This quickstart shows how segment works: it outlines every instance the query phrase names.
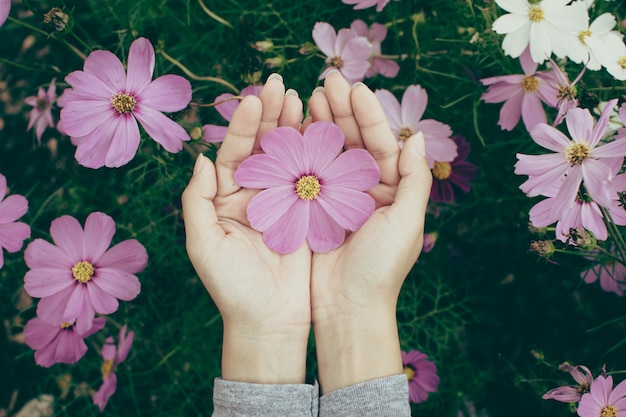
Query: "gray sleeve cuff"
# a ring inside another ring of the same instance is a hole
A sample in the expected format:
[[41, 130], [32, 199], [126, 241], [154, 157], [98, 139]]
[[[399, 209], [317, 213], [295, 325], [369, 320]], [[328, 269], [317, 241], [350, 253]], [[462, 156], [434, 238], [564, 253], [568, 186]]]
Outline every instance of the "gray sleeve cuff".
[[402, 374], [368, 381], [336, 390], [322, 396], [320, 400], [320, 416], [344, 416], [377, 417], [383, 416], [390, 417], [407, 417], [411, 415], [409, 401], [408, 382], [406, 374]]
[[319, 389], [317, 382], [313, 384], [257, 384], [229, 381], [219, 378], [215, 378], [213, 394], [214, 410], [213, 417], [246, 417], [250, 416], [261, 417], [309, 417], [318, 415]]

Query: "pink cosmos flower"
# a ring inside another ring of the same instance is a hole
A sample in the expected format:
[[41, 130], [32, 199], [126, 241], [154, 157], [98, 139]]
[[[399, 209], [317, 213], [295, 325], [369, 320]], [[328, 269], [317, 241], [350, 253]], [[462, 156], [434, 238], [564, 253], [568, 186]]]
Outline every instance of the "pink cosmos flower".
[[101, 351], [104, 362], [101, 369], [102, 373], [103, 382], [98, 391], [93, 396], [93, 403], [99, 407], [100, 412], [103, 412], [110, 397], [115, 393], [117, 386], [117, 378], [115, 372], [116, 367], [126, 359], [133, 342], [134, 336], [134, 332], [126, 332], [127, 328], [125, 324], [119, 332], [118, 341], [118, 347], [115, 346], [113, 337], [107, 337]]
[[551, 72], [537, 72], [538, 64], [531, 59], [529, 49], [526, 49], [519, 58], [524, 74], [509, 75], [486, 78], [480, 80], [483, 85], [488, 86], [488, 90], [480, 98], [487, 103], [504, 103], [501, 109], [498, 124], [503, 130], [511, 131], [522, 117], [526, 130], [530, 130], [539, 123], [547, 123], [546, 115], [541, 102], [545, 103], [552, 107], [557, 107], [557, 91], [548, 81], [551, 76]]
[[599, 376], [592, 382], [590, 392], [583, 395], [577, 408], [577, 412], [580, 417], [599, 417], [603, 416], [626, 417], [626, 381], [623, 381], [613, 389], [613, 380], [612, 376]]
[[411, 402], [416, 403], [424, 402], [428, 397], [429, 393], [437, 391], [440, 379], [437, 373], [437, 369], [435, 364], [428, 360], [428, 356], [417, 350], [412, 350], [407, 353], [403, 351], [401, 353], [404, 372], [407, 375], [409, 387], [409, 398]]
[[8, 17], [10, 11], [11, 5], [11, 0], [0, 0], [0, 27], [4, 24]]
[[397, 62], [391, 59], [382, 58], [381, 47], [382, 41], [386, 38], [387, 32], [387, 27], [378, 23], [373, 23], [369, 29], [363, 20], [357, 19], [351, 24], [350, 29], [354, 31], [359, 35], [368, 39], [372, 46], [372, 54], [370, 57], [370, 66], [365, 73], [365, 77], [369, 78], [379, 74], [389, 78], [395, 77], [398, 73], [400, 68]]
[[606, 292], [613, 292], [619, 296], [623, 296], [626, 289], [626, 266], [614, 260], [608, 260], [608, 261], [594, 265], [589, 269], [582, 272], [580, 276], [586, 284], [591, 284], [599, 280], [601, 288]]
[[433, 177], [433, 182], [430, 195], [430, 199], [435, 202], [452, 203], [455, 199], [455, 191], [465, 193], [469, 192], [470, 188], [470, 181], [476, 177], [476, 166], [472, 163], [465, 161], [470, 151], [470, 146], [463, 136], [456, 135], [451, 139], [457, 144], [458, 153], [454, 160], [450, 162], [443, 162], [435, 161], [432, 171]]
[[192, 91], [190, 83], [184, 78], [176, 75], [164, 75], [152, 81], [155, 62], [154, 48], [146, 38], [139, 38], [131, 44], [126, 73], [120, 60], [112, 52], [100, 50], [92, 52], [85, 61], [83, 71], [74, 71], [64, 79], [72, 88], [64, 91], [64, 106], [61, 112], [63, 128], [77, 146], [75, 157], [80, 164], [90, 168], [119, 167], [127, 163], [134, 157], [140, 143], [139, 122], [148, 135], [170, 152], [179, 152], [182, 148], [182, 142], [190, 139], [185, 129], [160, 112], [175, 112], [184, 109], [191, 100]]
[[579, 385], [573, 386], [563, 386], [552, 389], [545, 393], [542, 397], [544, 399], [551, 399], [562, 402], [571, 403], [580, 401], [582, 394], [589, 392], [593, 379], [591, 371], [585, 366], [572, 366], [567, 362], [558, 367], [560, 368], [558, 369], [567, 370], [577, 383]]
[[382, 106], [389, 122], [390, 126], [398, 141], [400, 148], [412, 135], [422, 131], [426, 146], [426, 156], [430, 168], [433, 169], [435, 161], [444, 162], [452, 162], [457, 155], [457, 145], [450, 137], [452, 130], [447, 124], [431, 119], [422, 119], [428, 102], [428, 97], [426, 91], [418, 85], [410, 85], [404, 92], [401, 104], [390, 91], [383, 89], [376, 90], [375, 94]]
[[[209, 124], [203, 125], [203, 140], [212, 143], [222, 142], [227, 132], [227, 127]], [[225, 120], [229, 122], [239, 104], [239, 100], [232, 99], [216, 105], [215, 108]], [[258, 96], [264, 86], [258, 86], [250, 85], [241, 90], [240, 96], [244, 97], [250, 95]], [[229, 93], [224, 93], [215, 98], [214, 103], [217, 103], [235, 96]]]
[[29, 123], [27, 127], [27, 131], [36, 126], [35, 130], [38, 143], [41, 144], [41, 138], [44, 132], [47, 127], [55, 127], [55, 125], [51, 111], [53, 103], [56, 101], [56, 91], [55, 78], [50, 83], [47, 91], [40, 87], [37, 96], [30, 96], [25, 98], [24, 101], [27, 105], [34, 106], [30, 113]]
[[140, 282], [134, 274], [143, 270], [147, 266], [148, 256], [144, 247], [137, 240], [125, 240], [107, 250], [115, 232], [115, 221], [104, 213], [94, 212], [87, 217], [84, 230], [76, 219], [66, 215], [55, 220], [51, 223], [50, 233], [55, 245], [41, 239], [37, 239], [30, 243], [25, 252], [25, 262], [30, 269], [24, 278], [26, 291], [33, 297], [43, 298], [38, 302], [37, 315], [48, 323], [58, 324], [64, 322], [72, 323], [78, 319], [76, 325], [78, 333], [86, 333], [91, 326], [95, 313], [110, 314], [118, 309], [118, 299], [129, 301], [135, 298], [140, 292]]
[[578, 101], [576, 98], [576, 90], [575, 86], [585, 73], [586, 67], [583, 68], [573, 82], [570, 82], [568, 77], [552, 59], [550, 59], [553, 70], [552, 77], [546, 78], [546, 81], [553, 87], [557, 94], [557, 102], [556, 106], [558, 111], [552, 126], [556, 126], [560, 124], [565, 116], [568, 110], [578, 106]]
[[372, 46], [366, 38], [358, 35], [355, 31], [348, 29], [340, 29], [337, 34], [334, 29], [330, 24], [323, 22], [317, 22], [314, 26], [312, 36], [319, 49], [327, 56], [326, 61], [327, 66], [318, 79], [323, 79], [331, 69], [335, 69], [339, 71], [348, 82], [352, 83], [363, 80], [366, 72], [370, 66], [369, 59], [372, 52]]
[[24, 240], [30, 237], [30, 228], [26, 223], [16, 221], [28, 211], [28, 202], [25, 197], [18, 195], [12, 195], [5, 198], [7, 190], [7, 184], [5, 176], [0, 173], [0, 268], [4, 267], [4, 257], [2, 249], [4, 248], [7, 252], [12, 253], [19, 251], [22, 247]]
[[[519, 186], [528, 196], [542, 195], [555, 185], [560, 187], [552, 209], [556, 217], [574, 200], [582, 183], [591, 199], [602, 206], [607, 207], [611, 204], [611, 193], [609, 183], [613, 175], [611, 165], [615, 158], [626, 156], [626, 141], [618, 140], [609, 143], [599, 144], [607, 126], [610, 113], [617, 101], [612, 99], [607, 105], [594, 127], [594, 119], [587, 109], [576, 108], [568, 111], [566, 124], [572, 140], [555, 128], [543, 123], [536, 126], [530, 133], [534, 141], [543, 147], [555, 152], [554, 154], [532, 155], [517, 154], [518, 161], [515, 166], [515, 173], [519, 175], [528, 175], [529, 179]], [[607, 164], [601, 160], [607, 160]]]
[[88, 349], [84, 339], [97, 332], [105, 326], [106, 320], [99, 317], [94, 319], [91, 327], [84, 332], [79, 332], [75, 324], [67, 322], [59, 324], [51, 324], [39, 318], [34, 318], [28, 321], [24, 329], [25, 342], [31, 349], [35, 350], [35, 360], [37, 364], [46, 368], [58, 363], [64, 363], [69, 364], [78, 362], [84, 355]]
[[368, 8], [376, 5], [376, 11], [381, 12], [385, 6], [389, 3], [390, 0], [342, 0], [343, 4], [355, 5], [353, 10], [358, 10]]
[[374, 212], [375, 203], [372, 197], [364, 192], [379, 183], [379, 170], [372, 156], [365, 149], [353, 149], [343, 152], [344, 136], [338, 126], [328, 122], [314, 122], [305, 130], [304, 135], [291, 127], [279, 127], [267, 133], [262, 139], [260, 145], [265, 153], [253, 155], [241, 163], [235, 172], [235, 180], [239, 186], [254, 189], [265, 189], [252, 198], [247, 207], [247, 215], [252, 227], [263, 234], [263, 239], [268, 247], [279, 253], [290, 253], [296, 251], [306, 239], [311, 250], [315, 252], [327, 252], [340, 246], [345, 238], [345, 230], [357, 231]]

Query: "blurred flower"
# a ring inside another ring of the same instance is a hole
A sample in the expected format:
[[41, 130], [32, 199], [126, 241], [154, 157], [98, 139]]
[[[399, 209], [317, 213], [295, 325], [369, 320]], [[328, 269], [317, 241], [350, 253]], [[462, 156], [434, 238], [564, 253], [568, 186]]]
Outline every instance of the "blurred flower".
[[409, 387], [409, 397], [411, 402], [416, 403], [424, 402], [428, 397], [429, 393], [437, 391], [440, 379], [437, 373], [437, 369], [435, 364], [428, 360], [428, 356], [417, 350], [412, 350], [408, 352], [401, 351], [404, 372], [407, 376]]
[[386, 38], [387, 32], [387, 27], [378, 23], [373, 23], [369, 29], [364, 21], [357, 19], [351, 24], [350, 29], [354, 31], [359, 35], [368, 39], [372, 46], [372, 53], [370, 57], [370, 65], [365, 74], [366, 78], [372, 77], [378, 74], [391, 78], [395, 77], [398, 73], [400, 68], [397, 62], [391, 59], [381, 58], [381, 43]]
[[151, 81], [155, 63], [155, 50], [146, 38], [138, 38], [131, 45], [128, 57], [127, 74], [119, 59], [109, 51], [98, 50], [91, 53], [84, 62], [84, 71], [74, 71], [64, 79], [73, 88], [65, 90], [61, 117], [64, 131], [77, 143], [76, 158], [81, 165], [91, 168], [110, 167], [119, 167], [129, 162], [134, 156], [139, 146], [140, 138], [138, 120], [148, 135], [170, 152], [179, 152], [184, 142], [190, 139], [185, 130], [175, 122], [161, 113], [179, 111], [185, 108], [191, 100], [192, 91], [190, 83], [181, 76], [168, 74]]
[[390, 0], [342, 0], [343, 4], [355, 5], [353, 10], [358, 10], [368, 8], [376, 5], [376, 11], [380, 13]]
[[560, 57], [564, 57], [567, 42], [576, 42], [578, 34], [586, 29], [588, 20], [587, 8], [580, 2], [574, 2], [571, 6], [569, 0], [541, 0], [537, 1], [519, 0], [496, 0], [497, 4], [509, 13], [499, 17], [492, 25], [492, 29], [499, 34], [505, 34], [502, 47], [506, 54], [514, 58], [518, 57], [528, 46], [533, 62], [541, 63], [548, 59], [553, 52]]
[[619, 296], [623, 296], [626, 289], [626, 268], [623, 264], [611, 259], [603, 263], [596, 264], [589, 269], [582, 272], [580, 276], [586, 284], [591, 284], [595, 282], [599, 279], [601, 288], [606, 292], [613, 292]]
[[542, 397], [544, 399], [551, 399], [562, 402], [571, 403], [580, 401], [582, 394], [589, 392], [593, 379], [591, 371], [585, 366], [572, 366], [566, 362], [559, 367], [560, 369], [567, 370], [578, 384], [575, 386], [563, 386], [552, 389], [545, 393]]
[[[52, 417], [54, 414], [54, 407], [55, 399], [52, 395], [46, 394], [41, 394], [36, 397], [26, 402], [20, 410], [16, 413], [11, 415], [11, 417]], [[1, 410], [0, 411], [0, 415], [2, 415]]]
[[423, 246], [422, 251], [423, 253], [427, 253], [431, 251], [434, 247], [438, 238], [438, 232], [430, 232], [432, 233], [428, 233], [424, 234]]
[[488, 86], [488, 91], [482, 94], [481, 99], [487, 103], [504, 103], [501, 109], [498, 124], [503, 130], [512, 130], [522, 117], [526, 130], [530, 130], [539, 123], [546, 123], [547, 119], [541, 101], [552, 107], [557, 107], [557, 90], [546, 81], [552, 76], [550, 72], [537, 72], [538, 64], [531, 60], [529, 48], [520, 55], [520, 64], [525, 74], [517, 74], [485, 78], [480, 80], [483, 85]]
[[554, 154], [532, 155], [517, 154], [518, 161], [515, 165], [515, 173], [519, 175], [528, 175], [529, 179], [519, 186], [530, 197], [543, 194], [555, 186], [560, 187], [552, 208], [552, 217], [557, 217], [574, 201], [582, 182], [592, 200], [602, 206], [607, 207], [611, 204], [611, 195], [609, 183], [613, 176], [610, 163], [604, 164], [601, 159], [613, 159], [626, 155], [626, 141], [619, 140], [598, 145], [607, 125], [610, 112], [616, 103], [613, 99], [605, 108], [595, 127], [594, 119], [587, 109], [576, 108], [568, 111], [566, 122], [572, 140], [555, 128], [543, 123], [536, 126], [530, 133], [534, 141], [541, 146], [555, 152]]
[[126, 333], [127, 329], [125, 324], [120, 330], [118, 338], [118, 346], [115, 345], [113, 337], [107, 337], [101, 353], [104, 360], [101, 370], [102, 374], [103, 382], [99, 389], [93, 396], [93, 401], [99, 408], [102, 413], [110, 397], [115, 393], [117, 386], [117, 378], [115, 372], [116, 367], [126, 359], [133, 342], [134, 336], [134, 332], [130, 332]]
[[[215, 108], [225, 120], [229, 122], [239, 104], [239, 100], [235, 99], [227, 100], [235, 96], [230, 93], [225, 93], [216, 97], [213, 103], [221, 103], [214, 106]], [[210, 124], [203, 125], [203, 140], [212, 143], [222, 142], [227, 132], [227, 127]], [[241, 90], [240, 96], [244, 97], [250, 95], [258, 96], [264, 86], [258, 86], [250, 85]]]
[[30, 237], [30, 228], [26, 223], [16, 221], [28, 211], [28, 202], [25, 197], [18, 195], [11, 195], [6, 198], [7, 186], [6, 177], [0, 173], [0, 268], [4, 267], [4, 260], [3, 249], [10, 253], [15, 253], [21, 249], [24, 240]]
[[577, 408], [577, 412], [580, 417], [622, 417], [626, 416], [626, 381], [623, 381], [613, 389], [613, 381], [612, 376], [605, 377], [599, 376], [592, 382], [590, 392], [583, 395]]
[[87, 346], [84, 341], [85, 338], [101, 330], [105, 325], [105, 319], [100, 317], [93, 319], [92, 325], [85, 332], [79, 332], [75, 322], [64, 322], [60, 324], [51, 324], [37, 317], [28, 321], [24, 329], [25, 343], [31, 348], [36, 351], [34, 356], [37, 364], [44, 367], [49, 367], [57, 363], [75, 363], [82, 358], [87, 351]]
[[466, 398], [464, 398], [463, 402], [463, 406], [457, 410], [457, 417], [489, 417], [489, 416], [486, 410], [482, 410], [478, 413], [473, 402]]
[[598, 54], [602, 64], [615, 79], [622, 81], [626, 80], [626, 46], [621, 38], [617, 36], [611, 36], [604, 39], [608, 47]]
[[11, 0], [0, 0], [0, 27], [4, 24], [8, 17], [11, 7]]
[[465, 193], [469, 192], [470, 188], [470, 181], [476, 177], [476, 166], [472, 163], [465, 161], [470, 151], [470, 146], [463, 136], [456, 135], [451, 138], [457, 145], [458, 154], [452, 162], [443, 162], [435, 161], [432, 171], [433, 177], [433, 182], [430, 194], [430, 199], [436, 202], [451, 203], [455, 201], [455, 190]]
[[431, 119], [421, 119], [427, 106], [428, 98], [426, 91], [418, 85], [409, 85], [404, 93], [401, 104], [390, 91], [383, 89], [376, 90], [375, 94], [381, 104], [389, 122], [391, 129], [396, 137], [400, 146], [403, 147], [405, 141], [415, 134], [421, 131], [423, 133], [426, 146], [426, 156], [430, 168], [433, 169], [435, 161], [444, 162], [452, 162], [457, 155], [457, 144], [449, 137], [452, 133], [450, 126], [441, 122]]
[[621, 40], [621, 34], [617, 31], [613, 30], [617, 22], [615, 17], [610, 13], [604, 13], [596, 18], [594, 21], [578, 34], [578, 42], [568, 42], [566, 45], [568, 58], [575, 63], [581, 63], [586, 62], [586, 68], [593, 70], [597, 70], [601, 69], [601, 64], [600, 55], [606, 54], [609, 47], [607, 41], [607, 37], [616, 37]]
[[335, 69], [339, 71], [350, 84], [358, 81], [362, 81], [366, 72], [370, 66], [369, 59], [372, 52], [372, 46], [366, 38], [358, 35], [355, 31], [348, 29], [340, 29], [337, 34], [334, 28], [329, 24], [325, 22], [317, 22], [314, 26], [312, 34], [313, 39], [320, 50], [327, 56], [326, 61], [327, 66], [318, 79], [323, 79], [331, 69]]
[[55, 125], [51, 111], [53, 103], [57, 100], [56, 91], [55, 78], [50, 83], [47, 91], [40, 87], [37, 96], [30, 96], [25, 98], [24, 101], [27, 105], [34, 106], [30, 113], [30, 118], [27, 131], [36, 126], [35, 130], [38, 143], [41, 144], [41, 138], [44, 132], [47, 127], [55, 127]]
[[25, 262], [30, 269], [24, 278], [26, 291], [33, 297], [43, 298], [38, 302], [37, 315], [47, 322], [54, 324], [76, 322], [77, 331], [83, 335], [90, 329], [95, 313], [110, 314], [118, 309], [118, 299], [129, 301], [135, 298], [140, 292], [140, 282], [134, 274], [143, 270], [147, 266], [148, 256], [144, 247], [136, 240], [125, 240], [108, 249], [115, 231], [115, 221], [105, 213], [93, 212], [87, 217], [84, 230], [76, 219], [67, 215], [53, 220], [50, 229], [50, 234], [56, 246], [42, 239], [36, 239], [29, 244], [25, 252]]
[[253, 155], [241, 163], [235, 172], [235, 180], [239, 186], [255, 189], [264, 189], [250, 200], [247, 209], [248, 218], [252, 227], [263, 233], [263, 239], [268, 247], [280, 253], [296, 252], [305, 239], [313, 252], [327, 252], [340, 246], [345, 238], [345, 230], [357, 231], [374, 212], [375, 203], [372, 197], [364, 192], [379, 183], [379, 170], [372, 156], [365, 149], [352, 149], [341, 153], [345, 138], [338, 126], [328, 122], [314, 122], [305, 130], [304, 135], [291, 127], [279, 127], [266, 134], [261, 141], [261, 147], [265, 153]]

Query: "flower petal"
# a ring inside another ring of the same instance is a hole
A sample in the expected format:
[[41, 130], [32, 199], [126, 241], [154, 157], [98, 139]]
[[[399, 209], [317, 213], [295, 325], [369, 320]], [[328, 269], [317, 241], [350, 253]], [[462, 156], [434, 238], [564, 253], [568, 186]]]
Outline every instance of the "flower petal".
[[310, 221], [310, 202], [298, 199], [295, 203], [290, 205], [288, 210], [269, 228], [262, 233], [263, 240], [269, 248], [281, 254], [292, 253], [299, 249], [306, 239]]
[[360, 191], [366, 191], [379, 183], [380, 177], [380, 172], [376, 162], [368, 151], [364, 149], [351, 149], [340, 154], [320, 175], [323, 180], [322, 190], [327, 186], [336, 186], [348, 188]]
[[84, 233], [84, 251], [89, 262], [94, 263], [101, 257], [109, 246], [115, 233], [116, 227], [114, 220], [109, 216], [100, 212], [92, 212], [87, 218], [85, 222]]
[[68, 215], [64, 215], [52, 221], [50, 229], [50, 234], [57, 247], [63, 250], [70, 258], [76, 262], [87, 259], [83, 247], [84, 235], [82, 227], [76, 218]]
[[303, 136], [304, 147], [307, 155], [306, 174], [312, 174], [320, 176], [324, 171], [337, 157], [343, 148], [345, 137], [343, 133], [339, 127], [333, 123], [320, 121], [312, 123], [308, 126]]
[[162, 112], [175, 112], [180, 111], [187, 107], [192, 97], [192, 90], [191, 85], [188, 80], [180, 76], [171, 74], [167, 74], [156, 79], [149, 84], [141, 93], [137, 99], [144, 105]]
[[379, 101], [389, 122], [391, 129], [396, 133], [400, 128], [404, 127], [402, 121], [402, 113], [401, 106], [399, 102], [395, 96], [389, 91], [384, 89], [375, 90], [375, 96]]
[[339, 247], [345, 239], [345, 229], [336, 223], [323, 208], [318, 204], [314, 203], [310, 205], [310, 220], [308, 233], [306, 238], [311, 251], [318, 253], [326, 253]]
[[[120, 60], [112, 53], [106, 50], [98, 50], [90, 53], [84, 63], [84, 72], [94, 76], [105, 83], [109, 88], [112, 94], [116, 94], [125, 91], [126, 83], [126, 74]], [[67, 82], [74, 86], [66, 77]]]
[[308, 170], [308, 165], [307, 154], [303, 138], [299, 131], [291, 127], [279, 127], [270, 131], [261, 139], [260, 144], [264, 152], [283, 162], [284, 165], [295, 178], [311, 174]]
[[25, 274], [24, 281], [24, 287], [26, 291], [31, 297], [42, 298], [53, 295], [75, 284], [75, 280], [70, 269], [45, 268], [31, 269]]
[[99, 259], [95, 260], [95, 265], [98, 270], [105, 268], [123, 271], [132, 274], [140, 272], [147, 266], [148, 260], [148, 255], [144, 246], [136, 240], [130, 239], [121, 242], [108, 249]]
[[191, 139], [184, 128], [158, 111], [149, 107], [137, 105], [134, 109], [133, 113], [150, 137], [163, 146], [164, 149], [172, 153], [178, 153], [183, 147], [183, 142]]
[[35, 317], [27, 322], [23, 330], [25, 343], [32, 349], [37, 350], [44, 348], [47, 346], [58, 336], [61, 331], [61, 327], [58, 325], [54, 325], [47, 323], [39, 318]]
[[61, 111], [61, 118], [64, 130], [69, 136], [80, 137], [85, 136], [90, 134], [106, 123], [110, 123], [117, 114], [109, 101], [89, 101], [80, 100], [76, 101], [70, 101]]
[[255, 195], [248, 204], [247, 209], [247, 216], [250, 223], [253, 228], [258, 231], [263, 232], [267, 230], [282, 218], [292, 205], [296, 203], [300, 198], [295, 192], [294, 185], [282, 186], [267, 189]]
[[110, 168], [117, 168], [126, 164], [135, 157], [140, 141], [140, 135], [139, 128], [135, 119], [129, 114], [124, 114], [114, 118], [112, 124], [113, 130], [104, 161], [104, 165]]
[[116, 297], [99, 287], [96, 280], [92, 281], [86, 287], [88, 294], [89, 301], [96, 313], [103, 314], [111, 314], [118, 310], [119, 304]]
[[118, 299], [129, 301], [135, 299], [141, 290], [141, 286], [140, 282], [136, 276], [130, 273], [121, 270], [109, 268], [99, 268], [93, 279], [93, 285], [96, 285], [100, 291]]
[[131, 44], [128, 56], [127, 68], [128, 68], [124, 92], [134, 96], [140, 94], [144, 88], [150, 84], [155, 66], [155, 54], [154, 49], [150, 41], [145, 38], [138, 38]]
[[289, 186], [293, 189], [295, 183], [299, 178], [296, 173], [289, 169], [283, 162], [268, 154], [256, 154], [246, 159], [239, 164], [234, 174], [235, 181], [239, 186], [252, 189], [264, 189], [274, 187]]
[[565, 147], [571, 144], [571, 140], [560, 131], [553, 127], [544, 123], [539, 123], [529, 132], [532, 138], [536, 143], [545, 148], [555, 152], [563, 152]]
[[406, 126], [415, 127], [421, 119], [427, 106], [428, 100], [428, 96], [426, 90], [417, 85], [412, 85], [407, 88], [402, 97], [401, 110], [401, 125]]
[[10, 253], [14, 253], [18, 251], [22, 248], [24, 240], [30, 237], [30, 228], [26, 223], [20, 222], [13, 222], [15, 223], [0, 224], [0, 246], [6, 249]]
[[222, 142], [226, 135], [228, 128], [225, 126], [220, 126], [208, 124], [203, 126], [203, 133], [202, 140], [211, 143], [217, 143]]
[[324, 22], [317, 22], [314, 26], [312, 34], [312, 38], [318, 47], [326, 56], [331, 57], [336, 56], [335, 47], [335, 43], [337, 35], [334, 28], [328, 23]]
[[91, 303], [87, 287], [93, 284], [89, 283], [75, 285], [73, 290], [68, 299], [63, 316], [63, 322], [73, 323], [76, 319], [75, 329], [81, 334], [89, 331], [92, 326], [95, 313], [93, 306]]
[[374, 199], [368, 194], [347, 188], [328, 186], [320, 194], [316, 200], [321, 206], [330, 216], [334, 220], [342, 227], [349, 230], [354, 231], [358, 230], [374, 212], [375, 206]]
[[30, 242], [24, 253], [24, 258], [27, 266], [32, 269], [52, 267], [56, 269], [67, 270], [71, 270], [71, 268], [77, 261], [70, 256], [64, 251], [58, 247], [42, 239], [36, 239]]

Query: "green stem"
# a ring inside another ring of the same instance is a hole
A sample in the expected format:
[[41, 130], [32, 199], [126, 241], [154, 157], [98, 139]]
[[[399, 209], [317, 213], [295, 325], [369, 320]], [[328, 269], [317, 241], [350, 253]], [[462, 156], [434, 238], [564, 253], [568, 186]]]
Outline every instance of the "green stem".
[[217, 77], [205, 76], [199, 76], [193, 73], [188, 69], [179, 61], [172, 57], [162, 50], [157, 51], [166, 59], [182, 70], [189, 78], [199, 81], [205, 81], [214, 82], [225, 86], [230, 89], [236, 93], [239, 93], [239, 91], [235, 86], [223, 79]]
[[9, 16], [8, 20], [31, 30], [35, 32], [58, 41], [63, 44], [82, 59], [84, 60], [86, 59], [86, 55], [62, 38], [57, 38], [54, 34], [50, 34], [43, 30], [22, 21]]

